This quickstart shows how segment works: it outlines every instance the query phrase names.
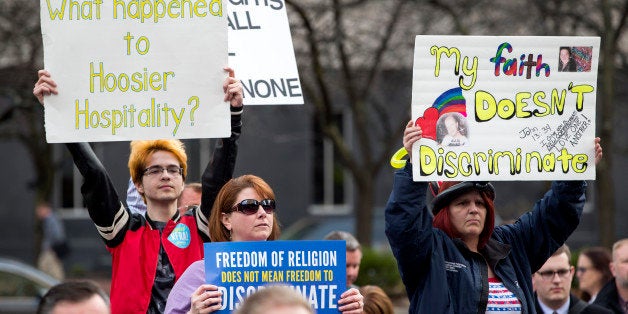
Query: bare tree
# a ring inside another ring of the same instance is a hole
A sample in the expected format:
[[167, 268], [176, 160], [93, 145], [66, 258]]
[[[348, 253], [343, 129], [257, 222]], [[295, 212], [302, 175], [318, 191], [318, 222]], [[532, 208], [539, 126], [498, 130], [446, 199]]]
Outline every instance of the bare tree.
[[617, 100], [616, 86], [617, 82], [617, 69], [623, 67], [622, 61], [626, 59], [626, 47], [625, 43], [626, 21], [628, 17], [628, 1], [622, 0], [600, 0], [574, 3], [573, 1], [559, 0], [546, 1], [538, 0], [534, 2], [538, 10], [544, 17], [542, 25], [547, 34], [556, 35], [580, 35], [587, 34], [599, 36], [601, 40], [599, 70], [600, 93], [597, 113], [598, 127], [597, 133], [603, 140], [605, 157], [598, 167], [596, 184], [597, 186], [596, 209], [598, 213], [598, 228], [601, 244], [608, 247], [612, 246], [617, 234], [615, 222], [616, 209], [613, 176], [612, 156], [616, 150], [622, 151], [621, 147], [615, 147], [613, 122], [620, 104]]
[[[403, 99], [404, 103], [386, 103], [396, 98], [390, 92], [410, 95], [409, 83], [398, 83], [405, 88], [392, 89], [393, 82], [376, 80], [389, 69], [412, 69], [413, 37], [418, 34], [537, 35], [598, 35], [602, 37], [600, 76], [602, 91], [598, 117], [599, 133], [605, 144], [605, 154], [609, 157], [613, 154], [612, 113], [617, 103], [614, 99], [615, 71], [620, 60], [626, 60], [620, 46], [626, 17], [627, 1], [612, 0], [584, 1], [550, 0], [536, 0], [530, 3], [504, 2], [497, 7], [493, 1], [440, 0], [390, 1], [348, 0], [286, 0], [292, 19], [293, 36], [307, 103], [312, 106], [317, 123], [324, 136], [330, 140], [342, 164], [350, 173], [357, 190], [354, 206], [357, 219], [357, 235], [360, 241], [370, 243], [370, 236], [375, 178], [399, 141], [404, 122], [407, 118], [409, 96]], [[602, 243], [608, 245], [614, 238], [615, 230], [607, 227], [609, 222], [614, 221], [614, 192], [612, 188], [611, 159], [607, 158], [598, 168], [597, 207], [600, 213], [600, 228]], [[353, 131], [357, 138], [353, 143], [343, 138], [339, 122], [333, 118], [336, 112], [350, 112], [354, 120]], [[389, 107], [403, 107], [407, 114], [401, 118]], [[515, 18], [521, 12], [526, 12], [526, 18]]]
[[[383, 69], [383, 59], [387, 51], [391, 49], [391, 35], [399, 23], [401, 14], [406, 1], [388, 1], [378, 4], [382, 14], [378, 16], [369, 16], [377, 27], [372, 27], [366, 35], [356, 22], [356, 15], [369, 11], [363, 7], [370, 5], [369, 1], [356, 1], [343, 3], [339, 0], [307, 2], [285, 1], [298, 17], [300, 25], [296, 25], [295, 40], [307, 47], [304, 53], [297, 57], [308, 58], [307, 62], [301, 61], [302, 84], [306, 97], [313, 107], [316, 122], [324, 136], [330, 140], [341, 164], [349, 171], [356, 188], [355, 207], [357, 238], [368, 246], [371, 242], [371, 234], [375, 181], [379, 172], [389, 159], [391, 151], [398, 145], [404, 123], [391, 124], [392, 118], [402, 122], [406, 117], [391, 117], [392, 111], [387, 108], [390, 104], [382, 103], [376, 92], [375, 82]], [[342, 133], [340, 123], [334, 119], [335, 113], [348, 110], [352, 116], [356, 139], [354, 145], [346, 140]], [[410, 103], [407, 98], [405, 103], [394, 105], [406, 107], [406, 116]]]
[[[598, 130], [596, 132], [603, 142], [605, 157], [597, 168], [595, 207], [598, 214], [598, 229], [601, 245], [610, 247], [615, 240], [617, 232], [615, 221], [616, 212], [612, 157], [616, 152], [620, 153], [625, 152], [626, 147], [617, 147], [614, 127], [621, 103], [617, 101], [618, 91], [616, 87], [618, 81], [617, 70], [626, 67], [628, 48], [625, 36], [628, 13], [628, 1], [622, 0], [573, 1], [569, 0], [535, 0], [531, 2], [508, 2], [495, 7], [494, 3], [479, 2], [474, 6], [463, 9], [453, 0], [429, 0], [436, 7], [448, 12], [452, 19], [457, 21], [468, 20], [479, 14], [484, 19], [471, 21], [471, 28], [461, 24], [458, 29], [486, 35], [492, 35], [495, 30], [500, 31], [494, 35], [510, 34], [556, 36], [599, 36], [601, 40], [598, 83], [599, 82], [597, 121]], [[516, 16], [520, 16], [520, 12], [526, 12], [527, 18], [510, 18]]]
[[[353, 205], [356, 221], [357, 238], [363, 243], [370, 245], [376, 180], [395, 149], [401, 146], [401, 135], [409, 117], [411, 71], [413, 59], [413, 43], [415, 35], [440, 27], [456, 33], [466, 33], [472, 21], [455, 18], [478, 1], [460, 1], [456, 4], [443, 4], [436, 1], [373, 1], [365, 0], [343, 1], [339, 0], [311, 1], [286, 0], [288, 7], [296, 18], [291, 21], [304, 92], [308, 103], [312, 106], [316, 124], [323, 134], [332, 144], [340, 163], [350, 174], [356, 190]], [[351, 133], [355, 135], [355, 139], [343, 137], [342, 122], [335, 119], [336, 113], [348, 113], [353, 121]], [[441, 11], [440, 17], [430, 14], [435, 10]]]
[[[615, 80], [617, 68], [626, 64], [624, 31], [628, 12], [628, 0], [569, 1], [565, 0], [535, 0], [530, 3], [505, 3], [496, 7], [493, 1], [475, 0], [286, 0], [293, 25], [293, 34], [306, 98], [321, 132], [332, 143], [338, 159], [350, 174], [356, 188], [357, 237], [369, 245], [376, 179], [396, 147], [401, 147], [401, 134], [409, 115], [410, 91], [408, 77], [394, 76], [412, 68], [413, 39], [416, 34], [549, 35], [598, 35], [603, 39], [600, 63], [601, 100], [598, 112], [599, 132], [605, 144], [605, 152], [608, 157], [613, 155], [613, 113], [617, 108]], [[42, 43], [39, 22], [39, 2], [30, 0], [2, 0], [0, 4], [0, 72], [0, 138], [18, 140], [28, 149], [37, 175], [32, 184], [37, 200], [48, 199], [51, 194], [54, 167], [51, 155], [51, 146], [45, 143], [43, 132], [43, 111], [31, 93], [36, 70], [41, 68]], [[614, 240], [615, 230], [607, 225], [614, 220], [615, 212], [611, 157], [598, 166], [597, 199], [602, 244], [608, 245]], [[352, 119], [354, 139], [346, 140], [340, 123], [334, 118], [338, 112], [348, 112]], [[526, 11], [528, 19], [512, 19], [513, 13]]]
[[[598, 173], [598, 184], [596, 206], [599, 213], [599, 227], [601, 244], [608, 247], [612, 246], [616, 236], [615, 214], [616, 210], [615, 203], [615, 194], [612, 173], [612, 156], [614, 151], [613, 142], [613, 116], [618, 102], [615, 101], [616, 93], [616, 61], [619, 54], [619, 42], [625, 30], [626, 19], [628, 15], [628, 2], [623, 0], [620, 6], [611, 5], [608, 1], [602, 0], [599, 14], [603, 17], [602, 25], [594, 30], [602, 37], [601, 60], [601, 75], [602, 89], [601, 106], [599, 121], [601, 120], [600, 135], [608, 145], [605, 147], [608, 158], [600, 165]], [[609, 222], [613, 227], [609, 229]]]

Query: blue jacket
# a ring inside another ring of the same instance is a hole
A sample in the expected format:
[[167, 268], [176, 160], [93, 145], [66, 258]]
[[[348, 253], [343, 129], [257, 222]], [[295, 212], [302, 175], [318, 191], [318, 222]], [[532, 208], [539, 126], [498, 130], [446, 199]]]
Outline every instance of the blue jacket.
[[488, 263], [507, 288], [516, 295], [521, 303], [523, 313], [536, 313], [531, 280], [531, 274], [539, 269], [557, 248], [561, 246], [578, 225], [584, 204], [586, 183], [582, 181], [553, 182], [551, 189], [535, 205], [533, 210], [521, 216], [514, 224], [496, 227], [487, 245], [477, 253], [470, 251], [460, 239], [453, 239], [441, 230], [432, 226], [433, 218], [426, 205], [427, 184], [423, 182], [413, 182], [411, 164], [407, 163], [405, 168], [396, 172], [392, 191], [385, 212], [386, 232], [411, 304], [409, 313], [485, 313], [488, 299]]

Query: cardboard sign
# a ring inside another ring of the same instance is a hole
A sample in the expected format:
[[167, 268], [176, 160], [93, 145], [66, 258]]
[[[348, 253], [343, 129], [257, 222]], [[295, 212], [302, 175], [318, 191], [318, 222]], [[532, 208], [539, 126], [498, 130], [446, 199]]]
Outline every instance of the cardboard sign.
[[223, 304], [221, 310], [217, 313], [232, 313], [246, 297], [259, 289], [263, 289], [265, 285], [278, 284], [285, 284], [289, 285], [302, 294], [314, 309], [319, 313], [338, 313], [337, 301], [346, 288], [346, 241], [331, 240], [311, 241], [301, 241], [273, 241], [225, 242], [205, 243], [205, 270], [207, 283], [217, 285], [222, 293]]
[[599, 37], [490, 37], [468, 36], [416, 36], [413, 81], [412, 108], [413, 121], [422, 128], [423, 138], [414, 145], [412, 157], [414, 181], [455, 180], [583, 180], [595, 178], [594, 148], [597, 69], [599, 54]]
[[44, 64], [58, 85], [59, 95], [45, 98], [46, 133], [48, 142], [116, 141], [138, 139], [226, 137], [230, 134], [230, 119], [229, 106], [223, 99], [222, 83], [227, 75], [222, 69], [227, 63], [227, 24], [222, 0], [197, 0], [184, 2], [173, 0], [158, 1], [150, 0], [41, 0], [41, 22], [44, 45]]
[[236, 75], [243, 84], [245, 105], [270, 105], [303, 104], [303, 99], [301, 85], [299, 78], [285, 4], [283, 0], [270, 0], [266, 1], [230, 1], [227, 7], [229, 32], [229, 63], [236, 71]]

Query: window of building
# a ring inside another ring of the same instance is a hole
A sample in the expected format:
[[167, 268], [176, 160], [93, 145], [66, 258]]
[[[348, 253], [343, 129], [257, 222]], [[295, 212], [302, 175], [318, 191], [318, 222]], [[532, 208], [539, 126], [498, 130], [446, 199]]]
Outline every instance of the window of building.
[[[337, 154], [330, 139], [326, 138], [316, 121], [313, 125], [314, 128], [313, 133], [313, 152], [314, 156], [312, 165], [314, 182], [313, 187], [313, 200], [315, 204], [320, 204], [329, 205], [350, 203], [351, 180], [339, 161]], [[333, 116], [335, 124], [337, 124], [346, 142], [351, 143], [351, 139], [347, 130], [351, 130], [348, 126], [350, 122], [347, 115], [343, 114], [337, 114]]]

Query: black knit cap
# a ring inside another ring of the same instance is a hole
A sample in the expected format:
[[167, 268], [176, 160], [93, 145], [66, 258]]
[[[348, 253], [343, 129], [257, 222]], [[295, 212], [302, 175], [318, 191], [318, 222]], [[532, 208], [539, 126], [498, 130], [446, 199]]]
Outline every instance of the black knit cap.
[[[470, 191], [475, 190], [487, 192], [488, 196], [493, 200], [495, 199], [495, 191], [493, 185], [490, 183], [485, 181], [481, 182], [475, 181], [465, 181], [463, 182], [442, 182], [439, 187], [439, 191], [432, 201], [432, 213], [435, 215], [443, 208], [456, 198]], [[434, 189], [433, 184], [430, 188]]]

